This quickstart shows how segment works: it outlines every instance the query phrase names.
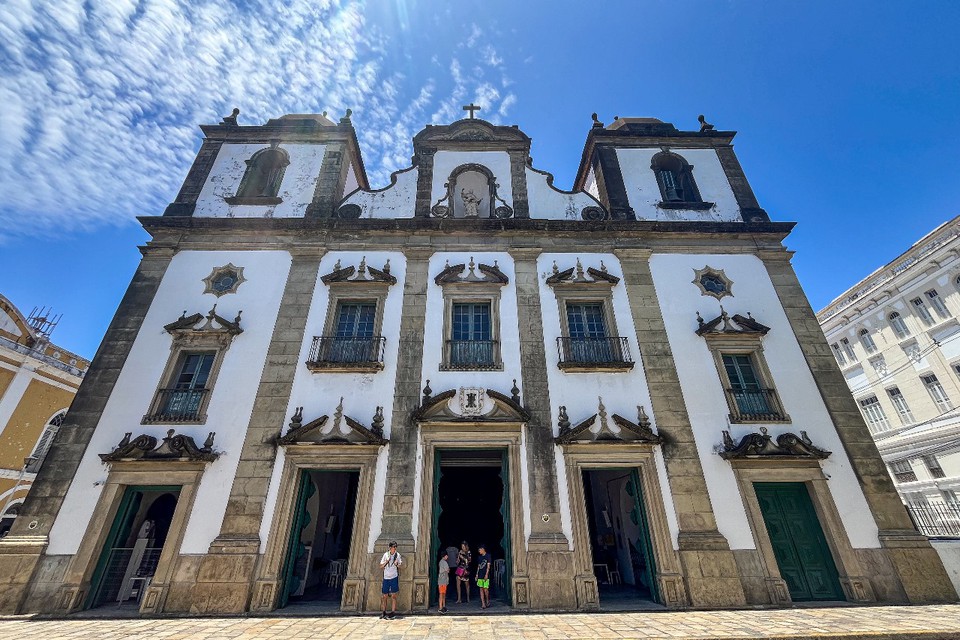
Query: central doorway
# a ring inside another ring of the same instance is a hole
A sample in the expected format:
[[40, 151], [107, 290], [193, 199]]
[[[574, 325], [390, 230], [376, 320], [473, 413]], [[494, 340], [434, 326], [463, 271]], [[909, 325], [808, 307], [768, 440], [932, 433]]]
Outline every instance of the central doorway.
[[300, 471], [288, 546], [283, 569], [283, 586], [278, 607], [296, 606], [314, 611], [339, 610], [350, 556], [359, 481], [359, 471], [326, 471], [307, 469]]
[[647, 516], [644, 505], [641, 483], [636, 469], [584, 469], [582, 475], [593, 570], [598, 586], [600, 605], [602, 609], [631, 608], [660, 601], [655, 577], [656, 571]]
[[[484, 544], [491, 563], [490, 578], [491, 605], [493, 609], [511, 606], [511, 578], [512, 570], [510, 540], [511, 531], [508, 468], [505, 449], [476, 449], [466, 450], [444, 449], [436, 451], [435, 462], [433, 500], [433, 518], [430, 565], [431, 585], [431, 603], [435, 603], [437, 595], [437, 565], [441, 548], [451, 550], [450, 565], [450, 581], [447, 593], [447, 605], [451, 612], [465, 613], [475, 608], [479, 612], [479, 593], [475, 578], [480, 544]], [[464, 540], [468, 543], [472, 556], [469, 572], [470, 603], [456, 604], [457, 588], [455, 572], [457, 558], [454, 552]]]

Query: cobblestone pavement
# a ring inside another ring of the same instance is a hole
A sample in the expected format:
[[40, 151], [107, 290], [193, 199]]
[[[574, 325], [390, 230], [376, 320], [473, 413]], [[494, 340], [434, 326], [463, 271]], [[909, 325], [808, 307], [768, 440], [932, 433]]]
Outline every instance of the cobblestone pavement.
[[113, 640], [121, 638], [176, 640], [318, 639], [343, 640], [466, 638], [473, 640], [549, 640], [609, 638], [728, 638], [849, 638], [906, 640], [916, 638], [960, 639], [960, 605], [930, 606], [801, 608], [788, 610], [712, 611], [530, 615], [439, 616], [435, 615], [406, 616], [389, 622], [372, 616], [324, 617], [107, 619], [97, 618], [40, 619], [25, 617], [0, 617], [0, 640]]

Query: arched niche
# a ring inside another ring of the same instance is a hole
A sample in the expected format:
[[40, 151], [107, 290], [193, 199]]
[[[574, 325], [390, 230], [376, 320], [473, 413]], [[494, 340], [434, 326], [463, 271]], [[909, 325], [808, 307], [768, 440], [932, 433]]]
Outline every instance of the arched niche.
[[487, 167], [473, 162], [459, 166], [452, 171], [445, 185], [447, 192], [432, 208], [433, 216], [447, 218], [507, 218], [513, 216], [513, 209], [498, 195], [496, 178]]

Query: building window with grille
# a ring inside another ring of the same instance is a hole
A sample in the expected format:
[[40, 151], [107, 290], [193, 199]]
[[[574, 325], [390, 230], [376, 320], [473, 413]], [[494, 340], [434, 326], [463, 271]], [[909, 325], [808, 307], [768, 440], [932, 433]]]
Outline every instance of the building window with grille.
[[273, 143], [270, 148], [262, 149], [254, 154], [251, 158], [245, 161], [247, 166], [235, 196], [224, 198], [228, 204], [278, 204], [283, 201], [279, 196], [279, 192], [286, 168], [290, 163], [289, 156], [285, 150], [278, 147], [277, 143]]
[[862, 345], [868, 354], [873, 353], [878, 349], [873, 339], [870, 335], [869, 330], [865, 329], [861, 329], [859, 333], [859, 339]]
[[842, 350], [838, 343], [834, 343], [831, 345], [834, 352], [835, 357], [839, 365], [842, 366], [846, 365], [846, 359]]
[[915, 311], [923, 323], [927, 326], [931, 326], [934, 324], [934, 320], [930, 312], [921, 298], [917, 297], [912, 300], [911, 301]]
[[493, 306], [490, 301], [455, 301], [450, 306], [449, 338], [446, 344], [445, 368], [463, 370], [484, 370], [499, 368], [499, 343], [495, 336], [496, 323]]
[[929, 374], [921, 377], [921, 378], [928, 392], [938, 408], [942, 413], [952, 409], [953, 405], [935, 374]]
[[878, 433], [889, 430], [891, 426], [876, 396], [871, 396], [858, 401], [860, 404], [872, 433]]
[[321, 336], [315, 338], [308, 361], [315, 364], [315, 368], [328, 368], [345, 365], [381, 364], [382, 345], [383, 339], [376, 335], [378, 300], [337, 300], [328, 330]]
[[909, 334], [909, 330], [902, 316], [897, 312], [893, 312], [888, 315], [888, 321], [896, 336], [901, 339], [907, 337]]
[[925, 293], [931, 305], [941, 319], [947, 319], [950, 317], [950, 313], [944, 301], [935, 289], [931, 289]]
[[901, 422], [905, 426], [915, 423], [915, 419], [904, 397], [898, 387], [893, 387], [887, 390], [888, 395], [897, 412]]
[[917, 481], [917, 477], [910, 462], [906, 460], [900, 460], [902, 461], [891, 462], [888, 466], [891, 473], [897, 482], [904, 483]]
[[944, 478], [946, 475], [935, 455], [924, 455], [923, 460], [925, 465], [933, 478], [936, 479]]
[[720, 358], [727, 385], [728, 403], [732, 409], [731, 418], [736, 422], [769, 421], [783, 421], [787, 419], [780, 405], [779, 399], [769, 383], [765, 379], [755, 361], [756, 353], [721, 353]]
[[154, 422], [193, 422], [201, 419], [202, 408], [209, 390], [208, 383], [216, 356], [216, 351], [206, 351], [198, 352], [183, 351], [179, 355], [176, 367], [166, 386], [159, 390], [152, 413], [148, 418]]
[[858, 358], [852, 346], [847, 338], [843, 338], [840, 342], [844, 352], [848, 359], [852, 362], [858, 361]]
[[693, 177], [693, 167], [680, 156], [669, 152], [661, 152], [654, 156], [651, 163], [651, 167], [654, 172], [661, 191], [662, 203], [698, 203], [702, 201]]

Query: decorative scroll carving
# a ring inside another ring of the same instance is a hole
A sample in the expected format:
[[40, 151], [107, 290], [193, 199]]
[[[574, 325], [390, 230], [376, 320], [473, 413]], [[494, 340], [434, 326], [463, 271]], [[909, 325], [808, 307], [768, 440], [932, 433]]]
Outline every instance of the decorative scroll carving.
[[343, 400], [342, 396], [334, 414], [334, 422], [330, 431], [326, 433], [321, 432], [330, 417], [324, 415], [308, 423], [303, 424], [303, 407], [297, 407], [289, 423], [287, 433], [276, 439], [279, 446], [295, 445], [320, 445], [339, 444], [384, 445], [389, 442], [383, 435], [383, 407], [377, 406], [371, 429], [343, 413]]
[[587, 206], [582, 209], [581, 214], [581, 218], [586, 221], [601, 221], [609, 219], [609, 213], [599, 206]]
[[[243, 332], [240, 323], [242, 311], [240, 311], [232, 322], [225, 319], [216, 313], [216, 304], [206, 316], [196, 312], [190, 316], [186, 316], [186, 311], [175, 321], [164, 326], [167, 332], [174, 335], [193, 334], [226, 334], [232, 337], [238, 335]], [[206, 322], [200, 327], [195, 326], [206, 317]], [[214, 326], [214, 321], [218, 326]]]
[[321, 281], [326, 285], [337, 284], [383, 284], [387, 286], [391, 286], [397, 283], [397, 279], [390, 272], [390, 263], [389, 258], [381, 270], [368, 266], [364, 256], [357, 267], [352, 266], [342, 267], [339, 259], [334, 266], [333, 271], [321, 277]]
[[215, 432], [210, 432], [204, 442], [202, 447], [198, 447], [192, 437], [181, 434], [175, 434], [175, 429], [170, 429], [159, 444], [156, 437], [143, 434], [131, 440], [132, 432], [127, 432], [112, 452], [105, 454], [98, 454], [102, 461], [110, 462], [134, 460], [139, 461], [193, 461], [212, 462], [218, 458], [220, 454], [213, 451]]
[[832, 452], [815, 447], [805, 431], [800, 431], [800, 436], [790, 433], [785, 433], [777, 436], [775, 443], [765, 427], [760, 427], [760, 433], [752, 433], [742, 437], [739, 443], [735, 444], [728, 431], [723, 430], [723, 449], [718, 453], [723, 459], [763, 458], [767, 459], [794, 458], [824, 459], [830, 456]]
[[358, 205], [354, 203], [348, 203], [339, 207], [335, 213], [335, 217], [341, 219], [357, 219], [361, 217], [362, 212], [362, 208]]
[[[531, 418], [529, 412], [511, 397], [490, 389], [451, 389], [435, 395], [428, 394], [430, 381], [424, 392], [423, 404], [413, 412], [413, 419], [423, 422], [526, 422]], [[464, 407], [462, 414], [450, 409], [449, 399], [462, 395], [468, 400], [462, 392], [480, 392], [475, 399], [476, 407], [470, 407], [469, 413]], [[485, 394], [487, 401], [482, 400]]]
[[[620, 443], [625, 444], [662, 444], [662, 438], [651, 430], [651, 423], [642, 405], [638, 406], [638, 415], [637, 422], [633, 422], [617, 414], [608, 417], [601, 397], [598, 397], [598, 412], [587, 418], [571, 428], [565, 406], [560, 407], [558, 423], [560, 431], [554, 442], [558, 444]], [[610, 420], [619, 428], [618, 432], [612, 431]], [[591, 429], [599, 422], [599, 429], [596, 433]]]
[[[435, 284], [442, 286], [448, 284], [494, 284], [503, 286], [509, 283], [509, 278], [499, 269], [497, 260], [493, 266], [482, 264], [475, 264], [472, 256], [468, 266], [462, 263], [450, 266], [448, 262], [443, 270], [435, 277]], [[467, 276], [463, 277], [462, 273], [466, 267], [470, 267]], [[480, 277], [475, 273], [478, 269], [484, 277]]]
[[695, 333], [700, 336], [705, 336], [717, 334], [754, 334], [765, 335], [770, 331], [770, 327], [757, 322], [748, 311], [747, 318], [737, 313], [731, 318], [721, 305], [721, 314], [710, 321], [704, 321], [701, 315], [697, 311], [698, 328]]
[[546, 280], [546, 284], [550, 286], [580, 284], [591, 285], [614, 286], [620, 282], [620, 278], [609, 274], [603, 261], [600, 262], [600, 270], [589, 266], [585, 271], [579, 257], [575, 266], [561, 271], [554, 261], [553, 266], [553, 273]]

